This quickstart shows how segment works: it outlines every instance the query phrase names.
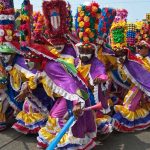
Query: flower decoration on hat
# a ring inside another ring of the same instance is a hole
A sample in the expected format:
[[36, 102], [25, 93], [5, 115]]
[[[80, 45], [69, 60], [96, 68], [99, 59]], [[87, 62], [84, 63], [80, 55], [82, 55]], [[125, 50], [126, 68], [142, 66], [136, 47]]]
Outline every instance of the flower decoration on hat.
[[69, 15], [71, 15], [70, 7], [71, 6], [67, 4], [65, 0], [44, 0], [43, 3], [43, 10], [44, 16], [46, 20], [46, 24], [48, 28], [48, 30], [47, 30], [50, 37], [50, 40], [53, 45], [59, 45], [66, 43], [67, 41], [64, 36], [66, 34], [69, 32], [71, 26], [71, 22], [72, 20]]
[[139, 30], [137, 31], [141, 30], [144, 23], [143, 21], [137, 21], [134, 23], [136, 26], [136, 30]]
[[141, 30], [138, 31], [136, 35], [136, 42], [138, 43], [143, 40], [150, 44], [150, 23], [144, 22], [146, 23], [143, 23]]
[[98, 26], [99, 20], [101, 16], [101, 9], [99, 8], [99, 4], [94, 2], [91, 3], [91, 4], [87, 6], [85, 5], [80, 5], [78, 8], [76, 18], [76, 29], [78, 36], [80, 40], [81, 43], [82, 41], [82, 45], [79, 45], [85, 47], [90, 47], [88, 46], [94, 47], [90, 44], [94, 43], [92, 44], [96, 43], [96, 41], [98, 34]]
[[99, 23], [98, 32], [100, 37], [103, 37], [104, 34], [108, 35], [109, 31], [113, 21], [114, 21], [116, 14], [116, 10], [112, 8], [103, 8], [102, 10], [101, 17], [99, 21]]
[[32, 12], [32, 5], [31, 5], [29, 0], [24, 0], [22, 4], [21, 13], [20, 17], [21, 23], [19, 28], [20, 32], [21, 40], [20, 38], [21, 44], [21, 46], [25, 46], [30, 44], [31, 40], [31, 28], [30, 24], [31, 18], [30, 19]]
[[71, 7], [70, 3], [67, 3], [67, 8], [68, 12], [67, 15], [68, 13], [67, 18], [67, 22], [66, 22], [68, 29], [68, 31], [72, 32], [73, 24], [73, 18], [72, 14]]
[[7, 1], [9, 0], [0, 0], [0, 43], [7, 42], [11, 42], [13, 40], [14, 28], [14, 24], [15, 20], [14, 15], [14, 8], [13, 1], [11, 0]]
[[47, 28], [45, 24], [45, 22], [44, 15], [43, 15], [39, 12], [34, 12], [33, 15], [33, 23], [32, 36], [32, 40], [36, 43], [43, 43], [44, 45], [44, 41], [42, 37], [44, 37], [49, 38], [48, 34], [46, 32]]
[[3, 53], [10, 53], [8, 54], [18, 52], [18, 50], [20, 47], [19, 43], [14, 41], [14, 30], [15, 26], [14, 28], [15, 22], [15, 14], [13, 0], [0, 0], [0, 52]]
[[127, 44], [130, 46], [134, 46], [134, 45], [136, 41], [136, 25], [132, 23], [129, 23], [127, 26]]
[[128, 14], [126, 10], [124, 9], [120, 10], [117, 10], [117, 14], [113, 23], [112, 24], [110, 32], [111, 41], [111, 45], [114, 50], [117, 49], [122, 49], [126, 47], [127, 45], [126, 32], [127, 34], [127, 21], [126, 23], [127, 14]]

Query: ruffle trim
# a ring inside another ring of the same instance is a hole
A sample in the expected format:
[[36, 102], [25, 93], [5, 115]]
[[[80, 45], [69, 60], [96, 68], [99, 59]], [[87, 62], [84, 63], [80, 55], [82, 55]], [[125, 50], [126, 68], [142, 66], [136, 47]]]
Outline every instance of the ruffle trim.
[[150, 114], [148, 110], [144, 108], [140, 108], [138, 109], [134, 112], [133, 112], [129, 110], [123, 106], [115, 106], [115, 109], [116, 113], [113, 117], [113, 123], [112, 123], [114, 128], [118, 131], [123, 132], [133, 132], [137, 130], [142, 130], [147, 128], [150, 127]]
[[46, 78], [46, 83], [48, 84], [48, 88], [49, 86], [55, 94], [56, 93], [68, 100], [72, 101], [76, 101], [76, 100], [80, 102], [82, 102], [80, 103], [84, 106], [85, 105], [85, 101], [80, 97], [76, 94], [69, 93], [57, 85], [50, 79], [46, 73], [47, 72], [44, 72], [43, 71], [42, 76]]
[[110, 116], [105, 115], [101, 118], [97, 118], [96, 121], [98, 133], [99, 132], [102, 134], [107, 134], [112, 132], [113, 131], [111, 122], [112, 120]]
[[[54, 118], [49, 119], [49, 120], [46, 126], [47, 127], [44, 127], [40, 129], [38, 139], [37, 137], [38, 142], [44, 144], [42, 145], [47, 145], [52, 142], [55, 137], [57, 136], [58, 132], [60, 132], [61, 128], [60, 128], [58, 123], [58, 119]], [[64, 147], [70, 144], [74, 144], [81, 145], [79, 146], [85, 145], [92, 139], [96, 137], [96, 132], [92, 133], [87, 133], [85, 136], [85, 138], [77, 138], [73, 137], [72, 131], [71, 130], [71, 126], [69, 130], [69, 131], [65, 134], [58, 144], [57, 146], [60, 147], [58, 148]], [[72, 127], [74, 125], [73, 123]]]
[[41, 127], [39, 126], [35, 127], [32, 129], [30, 129], [26, 127], [21, 124], [17, 123], [15, 123], [12, 127], [12, 128], [21, 133], [26, 134], [37, 134]]
[[25, 76], [27, 79], [34, 76], [36, 75], [31, 72], [32, 71], [27, 70], [19, 65], [17, 64], [15, 64], [14, 68], [15, 68], [25, 75]]
[[123, 66], [123, 68], [126, 74], [137, 87], [138, 87], [145, 93], [149, 96], [150, 96], [150, 91], [148, 91], [140, 84], [136, 81], [132, 75], [131, 75], [126, 67], [127, 66]]
[[20, 123], [25, 126], [29, 128], [33, 128], [31, 127], [39, 124], [40, 124], [41, 127], [41, 124], [47, 120], [47, 117], [44, 115], [40, 113], [31, 113], [33, 112], [27, 113], [23, 111], [21, 111], [17, 116], [16, 118], [19, 122]]

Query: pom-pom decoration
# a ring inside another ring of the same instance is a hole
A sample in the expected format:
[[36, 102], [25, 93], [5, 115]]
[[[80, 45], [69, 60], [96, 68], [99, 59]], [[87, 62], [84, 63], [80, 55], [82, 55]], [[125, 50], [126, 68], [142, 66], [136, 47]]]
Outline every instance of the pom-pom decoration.
[[50, 0], [45, 0], [43, 3], [43, 10], [44, 16], [46, 20], [46, 24], [48, 28], [47, 32], [48, 32], [50, 36], [50, 40], [53, 45], [64, 44], [66, 41], [65, 37], [64, 39], [64, 34], [70, 33], [69, 32], [72, 27], [72, 21], [71, 12], [70, 5], [65, 2], [67, 1], [61, 0], [54, 0], [56, 1]]
[[127, 44], [130, 46], [134, 46], [134, 45], [136, 41], [136, 25], [135, 24], [129, 23], [127, 26]]
[[104, 34], [108, 35], [109, 31], [113, 21], [114, 21], [114, 19], [116, 15], [116, 10], [111, 8], [103, 8], [102, 11], [101, 16], [99, 21], [98, 32], [100, 37], [103, 37]]
[[13, 0], [0, 0], [0, 43], [7, 42], [11, 42], [13, 40], [14, 28], [15, 21], [14, 12], [14, 7]]
[[95, 43], [98, 35], [98, 27], [99, 21], [101, 14], [101, 9], [99, 8], [99, 4], [94, 2], [92, 2], [92, 3], [86, 6], [87, 5], [80, 5], [77, 10], [76, 18], [76, 22], [75, 25], [77, 33], [81, 43], [88, 45], [86, 44], [90, 43]]
[[123, 9], [117, 9], [116, 14], [116, 16], [113, 23], [112, 24], [110, 32], [111, 44], [111, 45], [114, 50], [117, 49], [122, 49], [126, 47], [127, 45], [127, 40], [126, 36], [127, 32], [127, 23], [126, 21], [128, 13], [127, 10]]
[[127, 46], [127, 41], [126, 37], [127, 29], [127, 23], [124, 21], [120, 21], [118, 22], [114, 22], [111, 27], [111, 31], [110, 35], [111, 39], [111, 45], [113, 49], [121, 49]]
[[141, 29], [138, 33], [137, 31], [136, 39], [137, 44], [138, 43], [142, 40], [150, 44], [150, 24], [145, 22], [145, 24], [144, 22]]
[[117, 9], [116, 12], [116, 16], [114, 20], [114, 22], [118, 22], [121, 21], [121, 20], [126, 22], [127, 21], [128, 11], [125, 9]]
[[21, 46], [25, 46], [30, 44], [31, 42], [31, 23], [32, 5], [31, 5], [29, 0], [24, 0], [22, 4], [21, 13], [20, 17], [19, 15], [20, 23], [20, 27], [19, 27], [21, 39], [20, 38]]
[[67, 19], [66, 23], [68, 28], [68, 31], [72, 32], [73, 24], [73, 18], [71, 8], [71, 6], [68, 2], [67, 4], [67, 9], [68, 11], [67, 15]]
[[137, 21], [134, 23], [136, 26], [136, 30], [141, 30], [144, 23], [143, 21]]
[[45, 20], [43, 15], [39, 12], [34, 12], [33, 15], [33, 19], [32, 34], [32, 40], [36, 43], [45, 44], [43, 40], [42, 36], [46, 38], [47, 39], [49, 38], [48, 33], [46, 33], [47, 28], [45, 24]]

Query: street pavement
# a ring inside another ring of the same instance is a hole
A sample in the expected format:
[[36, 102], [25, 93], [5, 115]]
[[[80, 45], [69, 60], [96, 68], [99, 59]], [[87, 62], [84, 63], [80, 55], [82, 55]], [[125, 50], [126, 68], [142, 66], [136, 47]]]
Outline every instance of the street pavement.
[[[121, 133], [115, 132], [110, 135], [105, 141], [101, 143], [96, 143], [98, 144], [96, 148], [93, 150], [150, 150], [150, 129], [140, 132], [132, 133]], [[38, 148], [36, 148], [36, 136], [30, 135], [24, 135], [17, 132], [10, 128], [8, 128], [8, 129], [2, 132], [0, 132], [0, 150], [38, 150]]]

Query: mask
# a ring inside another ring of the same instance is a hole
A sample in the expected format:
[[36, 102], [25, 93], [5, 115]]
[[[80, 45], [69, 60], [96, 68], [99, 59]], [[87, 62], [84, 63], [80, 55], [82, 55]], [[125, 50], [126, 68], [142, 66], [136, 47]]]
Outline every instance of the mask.
[[61, 53], [63, 51], [64, 47], [64, 45], [55, 45], [54, 47], [56, 48], [59, 53]]
[[11, 55], [3, 55], [3, 59], [4, 63], [8, 63], [11, 57]]
[[92, 54], [80, 54], [80, 56], [79, 54], [80, 58], [86, 57], [90, 60], [92, 56]]
[[31, 61], [27, 62], [27, 65], [29, 69], [30, 70], [34, 69], [35, 65], [35, 63], [33, 62], [29, 62]]
[[81, 60], [83, 63], [87, 63], [92, 57], [92, 54], [79, 54], [79, 56]]

